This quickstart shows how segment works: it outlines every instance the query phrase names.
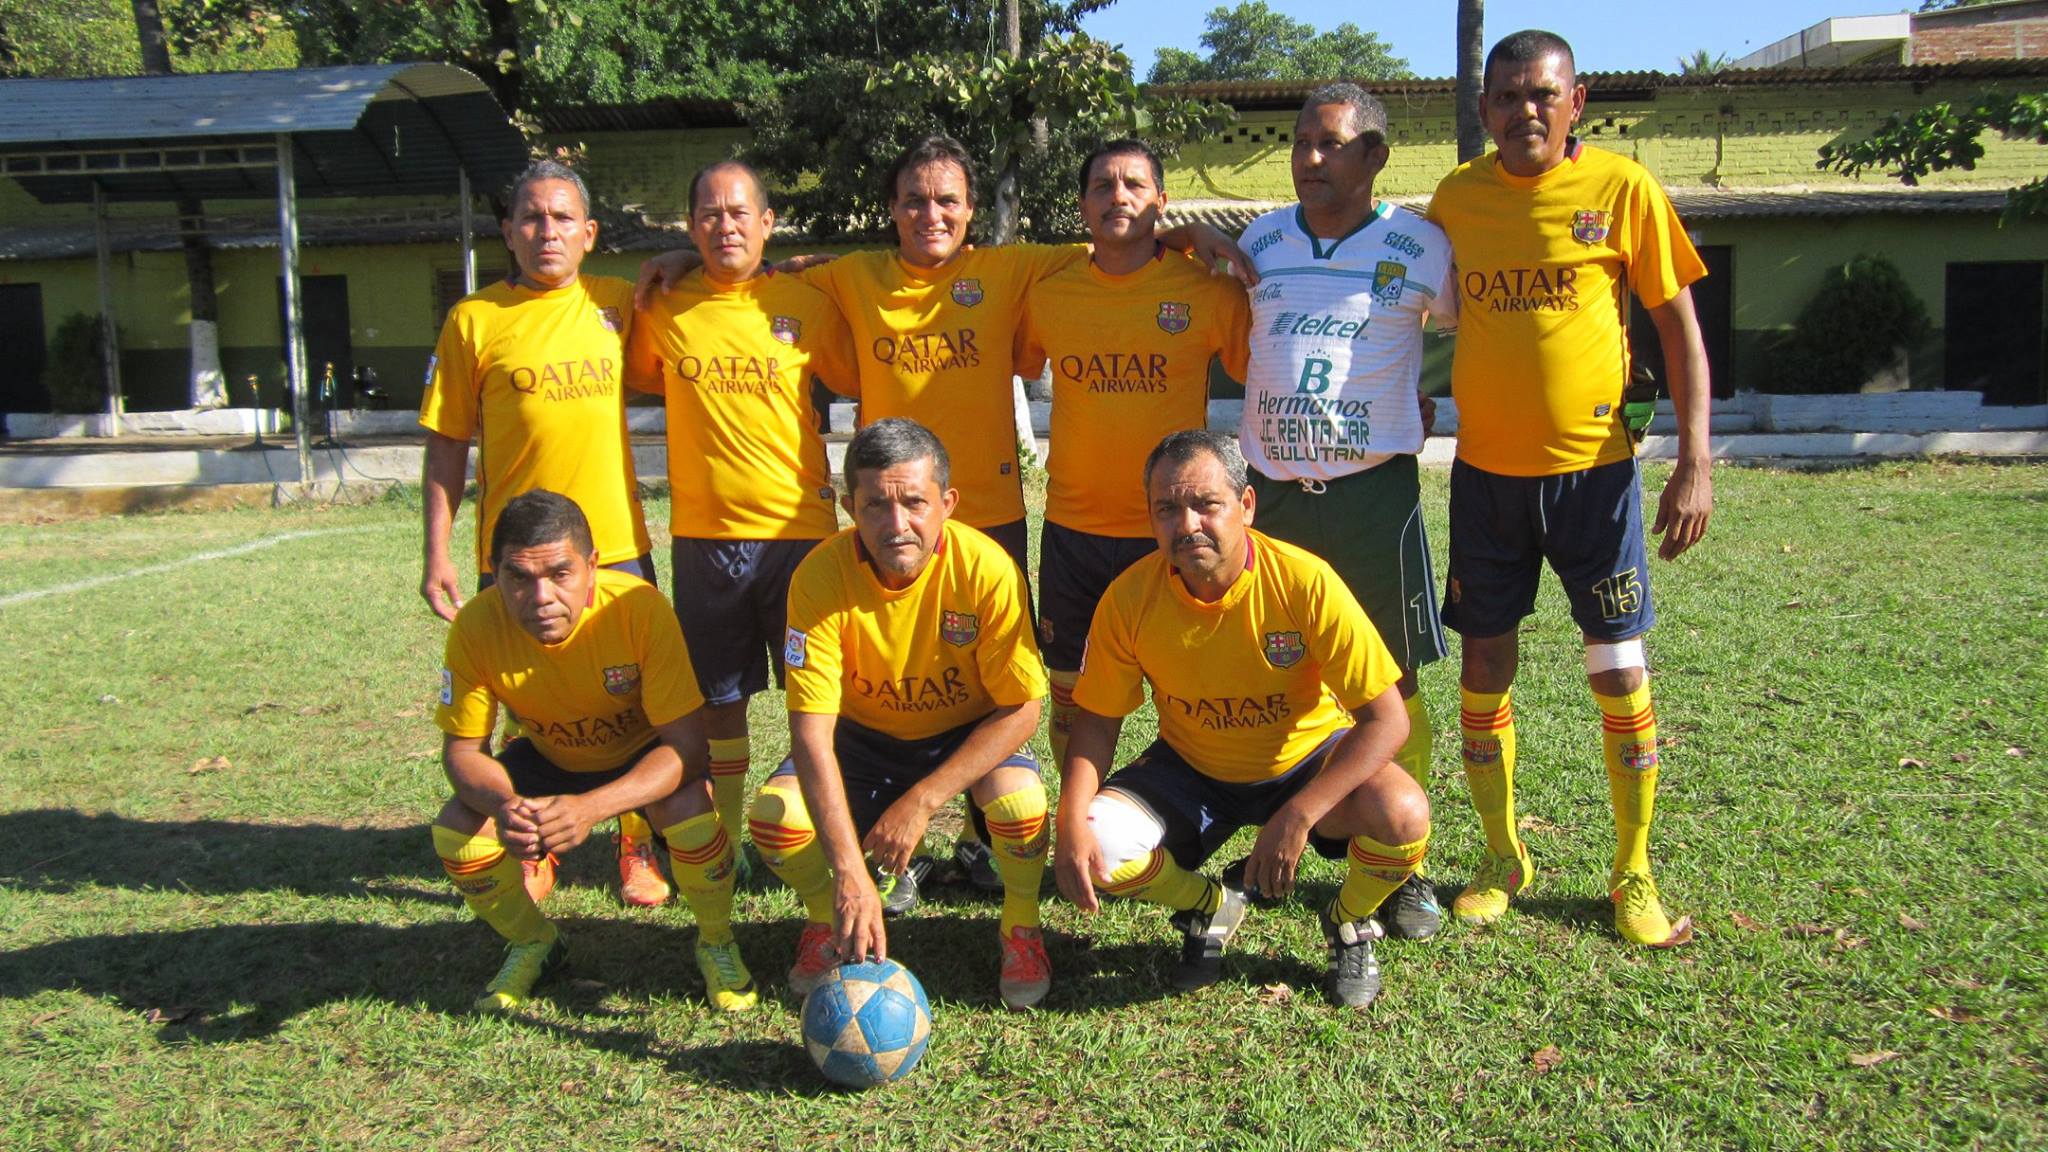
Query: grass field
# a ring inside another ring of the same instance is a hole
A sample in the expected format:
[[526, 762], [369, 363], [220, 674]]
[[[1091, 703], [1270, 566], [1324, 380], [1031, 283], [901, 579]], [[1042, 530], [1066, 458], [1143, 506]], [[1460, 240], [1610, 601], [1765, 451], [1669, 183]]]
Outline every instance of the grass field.
[[[1522, 822], [1540, 874], [1532, 896], [1498, 926], [1382, 947], [1388, 991], [1364, 1016], [1326, 1008], [1314, 988], [1323, 953], [1308, 903], [1252, 915], [1218, 986], [1185, 999], [1166, 995], [1174, 944], [1159, 910], [1114, 904], [1092, 922], [1055, 899], [1046, 904], [1056, 984], [1044, 1010], [1010, 1016], [995, 1001], [995, 905], [943, 888], [891, 938], [935, 999], [933, 1046], [908, 1083], [858, 1096], [827, 1089], [800, 1051], [795, 1005], [783, 995], [736, 1019], [706, 1009], [681, 908], [626, 912], [609, 896], [609, 844], [586, 846], [547, 906], [575, 943], [576, 966], [530, 1013], [500, 1021], [465, 1013], [499, 956], [442, 876], [423, 826], [445, 792], [430, 713], [443, 630], [418, 601], [416, 505], [177, 515], [0, 528], [0, 616], [16, 665], [0, 697], [0, 1148], [866, 1148], [2025, 1147], [2048, 1146], [2048, 726], [2047, 467], [1932, 463], [1814, 473], [1722, 468], [1712, 536], [1693, 556], [1653, 571], [1661, 625], [1651, 645], [1666, 764], [1653, 847], [1668, 903], [1698, 917], [1698, 941], [1675, 954], [1633, 952], [1614, 938], [1601, 894], [1612, 839], [1593, 711], [1561, 597], [1550, 587], [1526, 634], [1518, 705]], [[1483, 849], [1450, 738], [1439, 736], [1433, 870], [1447, 902]], [[742, 893], [738, 932], [755, 971], [778, 993], [797, 929], [794, 897], [780, 890]], [[787, 742], [774, 694], [755, 702], [756, 778]], [[1456, 721], [1455, 672], [1441, 665], [1423, 679], [1440, 731]], [[1446, 475], [1424, 473], [1439, 549]], [[1305, 897], [1327, 899], [1339, 873], [1318, 862]], [[1125, 752], [1150, 735], [1129, 723]]]

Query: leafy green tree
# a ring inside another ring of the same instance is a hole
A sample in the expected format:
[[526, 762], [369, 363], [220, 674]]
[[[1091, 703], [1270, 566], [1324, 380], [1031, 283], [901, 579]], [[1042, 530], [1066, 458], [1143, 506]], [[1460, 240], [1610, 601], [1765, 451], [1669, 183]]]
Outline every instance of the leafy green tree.
[[[1984, 153], [1983, 134], [1994, 130], [2006, 139], [2048, 144], [2048, 93], [2009, 93], [1989, 92], [1965, 106], [1945, 101], [1905, 114], [1892, 114], [1871, 135], [1847, 145], [1823, 145], [1817, 167], [1853, 176], [1876, 169], [1912, 187], [1930, 173], [1953, 169], [1972, 170]], [[2040, 177], [2009, 191], [2003, 217], [2007, 221], [2048, 213], [2048, 177]]]
[[1726, 53], [1715, 54], [1704, 48], [1695, 50], [1690, 56], [1679, 57], [1677, 61], [1681, 75], [1711, 75], [1726, 70], [1731, 62]]
[[1412, 75], [1404, 58], [1394, 56], [1390, 47], [1373, 34], [1347, 22], [1325, 32], [1271, 9], [1263, 0], [1244, 0], [1234, 8], [1216, 7], [1207, 14], [1200, 42], [1209, 54], [1205, 57], [1177, 48], [1159, 49], [1147, 79], [1152, 84], [1180, 84], [1206, 81], [1270, 80], [1396, 79]]

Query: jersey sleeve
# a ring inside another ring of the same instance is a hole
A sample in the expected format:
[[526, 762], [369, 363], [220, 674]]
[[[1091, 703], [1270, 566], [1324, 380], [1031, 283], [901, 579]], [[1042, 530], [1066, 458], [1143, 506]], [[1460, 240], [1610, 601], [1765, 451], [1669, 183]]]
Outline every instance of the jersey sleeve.
[[1038, 330], [1039, 312], [1047, 290], [1043, 285], [1034, 285], [1026, 294], [1024, 308], [1018, 324], [1013, 356], [1013, 366], [1016, 374], [1028, 380], [1041, 375], [1047, 355], [1044, 338]]
[[1242, 284], [1229, 276], [1212, 276], [1216, 305], [1221, 322], [1216, 354], [1224, 370], [1234, 382], [1242, 384], [1248, 371], [1250, 322], [1250, 303], [1248, 294]]
[[632, 390], [653, 395], [666, 395], [666, 377], [662, 366], [666, 349], [661, 346], [660, 333], [668, 328], [672, 316], [664, 299], [655, 300], [646, 314], [627, 313], [633, 317], [624, 344], [624, 361], [627, 366], [627, 381]]
[[1642, 172], [1630, 181], [1622, 209], [1627, 232], [1623, 238], [1631, 288], [1647, 307], [1656, 308], [1671, 301], [1680, 291], [1705, 275], [1706, 270], [1669, 199], [1654, 178]]
[[1306, 588], [1310, 656], [1321, 666], [1324, 682], [1347, 712], [1355, 710], [1398, 683], [1401, 673], [1385, 643], [1349, 589], [1326, 564], [1318, 563]]
[[641, 673], [640, 688], [643, 711], [650, 725], [661, 727], [699, 710], [705, 703], [677, 618], [664, 597], [650, 585], [627, 592], [634, 606]]
[[1459, 320], [1458, 275], [1454, 261], [1446, 260], [1438, 283], [1432, 286], [1434, 294], [1429, 300], [1426, 311], [1429, 321], [1438, 332], [1447, 333], [1455, 330]]
[[1024, 574], [1004, 556], [997, 570], [983, 577], [980, 600], [985, 617], [983, 633], [975, 655], [982, 682], [992, 701], [1000, 706], [1016, 705], [1045, 696], [1049, 683], [1025, 606]]
[[1113, 585], [1109, 593], [1102, 598], [1091, 621], [1082, 659], [1082, 667], [1073, 693], [1075, 704], [1099, 716], [1122, 718], [1137, 710], [1144, 701], [1144, 678], [1135, 653], [1136, 621], [1129, 617], [1129, 611]]
[[1060, 245], [1026, 244], [1013, 245], [1013, 249], [1024, 262], [1023, 281], [1025, 285], [1033, 285], [1052, 275], [1087, 259], [1089, 251], [1087, 244], [1076, 243]]
[[810, 359], [808, 370], [836, 394], [857, 400], [860, 394], [858, 362], [851, 329], [839, 307], [828, 294], [820, 292], [815, 321], [805, 347]]
[[786, 632], [782, 651], [788, 712], [796, 713], [836, 714], [841, 711], [843, 676], [841, 644], [843, 614], [821, 591], [822, 584], [832, 576], [828, 569], [801, 564], [790, 586]]
[[459, 614], [457, 621], [450, 629], [446, 643], [435, 717], [436, 725], [448, 735], [459, 738], [485, 738], [491, 735], [496, 723], [496, 700], [486, 685], [484, 672], [468, 648], [466, 630]]
[[474, 435], [478, 414], [481, 381], [464, 310], [457, 308], [449, 312], [428, 365], [419, 422], [424, 428], [448, 438], [467, 442]]

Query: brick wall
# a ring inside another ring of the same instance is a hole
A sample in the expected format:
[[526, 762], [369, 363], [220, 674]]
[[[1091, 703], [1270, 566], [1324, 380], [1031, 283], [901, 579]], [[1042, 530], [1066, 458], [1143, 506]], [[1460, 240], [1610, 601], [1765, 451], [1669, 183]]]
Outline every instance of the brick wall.
[[1943, 64], [1966, 60], [2048, 57], [2048, 17], [2024, 19], [2013, 19], [1964, 25], [1915, 21], [1911, 40], [1911, 59], [1913, 64]]

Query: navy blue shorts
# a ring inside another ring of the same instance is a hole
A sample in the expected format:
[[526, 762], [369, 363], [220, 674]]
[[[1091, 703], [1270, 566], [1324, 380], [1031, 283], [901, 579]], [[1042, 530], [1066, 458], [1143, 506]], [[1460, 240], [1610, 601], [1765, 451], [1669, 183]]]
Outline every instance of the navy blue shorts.
[[[1202, 774], [1162, 739], [1155, 740], [1137, 759], [1113, 775], [1104, 787], [1126, 796], [1156, 819], [1166, 831], [1162, 844], [1178, 866], [1194, 872], [1241, 828], [1260, 826], [1312, 779], [1344, 733], [1339, 732], [1326, 740], [1280, 777], [1251, 783], [1227, 783]], [[1341, 859], [1348, 851], [1348, 842], [1311, 832], [1308, 844], [1325, 859]]]
[[771, 657], [777, 686], [782, 683], [781, 646], [787, 622], [787, 590], [796, 567], [821, 541], [811, 540], [742, 541], [679, 537], [671, 539], [675, 608], [701, 691], [709, 705], [731, 705], [768, 688]]
[[658, 745], [658, 739], [633, 752], [618, 768], [602, 771], [568, 771], [556, 765], [528, 738], [520, 737], [509, 742], [494, 758], [507, 770], [516, 793], [523, 797], [583, 794], [620, 779]]
[[1150, 538], [1111, 537], [1077, 531], [1048, 521], [1041, 530], [1040, 551], [1038, 640], [1048, 668], [1071, 672], [1079, 669], [1088, 630], [1097, 606], [1109, 583], [1135, 562], [1156, 551], [1156, 542]]
[[[907, 741], [897, 739], [840, 716], [834, 729], [834, 752], [838, 759], [845, 793], [857, 837], [864, 838], [887, 809], [919, 781], [933, 772], [965, 742], [981, 721], [975, 721], [921, 740]], [[1040, 766], [1027, 747], [1002, 760], [997, 767], [1020, 767], [1042, 775]], [[984, 843], [989, 843], [985, 817], [968, 795], [969, 814]], [[794, 776], [796, 769], [793, 760], [786, 758], [771, 776]]]
[[[658, 587], [657, 572], [650, 553], [623, 561], [601, 566], [611, 570], [625, 572]], [[495, 575], [490, 571], [478, 575], [477, 590], [480, 592], [493, 586], [495, 582]]]
[[978, 529], [998, 543], [1013, 559], [1021, 570], [1029, 573], [1028, 552], [1028, 523], [1025, 519]]
[[1570, 473], [1544, 477], [1510, 477], [1489, 473], [1457, 460], [1451, 475], [1449, 571], [1442, 612], [1443, 624], [1467, 636], [1490, 637], [1508, 633], [1533, 612], [1542, 563], [1547, 561], [1565, 590], [1574, 620], [1589, 640], [1612, 641], [1643, 635], [1655, 624], [1643, 527], [1640, 470], [1633, 458]]

